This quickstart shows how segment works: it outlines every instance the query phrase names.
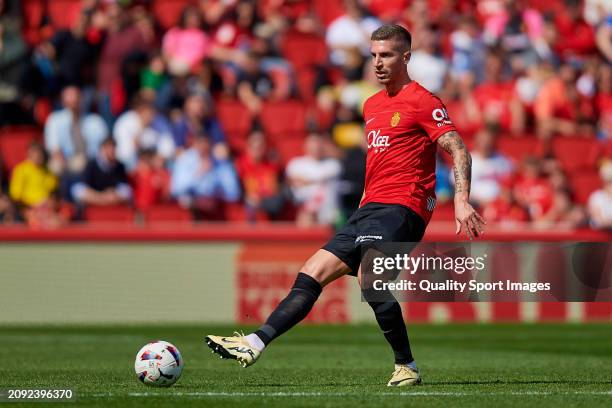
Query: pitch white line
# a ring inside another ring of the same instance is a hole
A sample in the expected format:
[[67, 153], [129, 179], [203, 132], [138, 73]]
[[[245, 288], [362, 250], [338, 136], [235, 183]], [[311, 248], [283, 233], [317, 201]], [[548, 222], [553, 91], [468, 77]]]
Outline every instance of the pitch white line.
[[[337, 397], [364, 396], [360, 393], [330, 392], [331, 393], [318, 392], [210, 392], [133, 392], [126, 395], [129, 397], [157, 397], [161, 396], [178, 397]], [[562, 392], [540, 391], [523, 391], [491, 392], [487, 393], [481, 392], [454, 392], [432, 391], [390, 392], [373, 393], [369, 395], [373, 397], [380, 396], [540, 396], [571, 395], [604, 395], [612, 396], [612, 390], [607, 391], [584, 391]], [[96, 393], [82, 396], [98, 397], [100, 398], [109, 397], [125, 397], [125, 394], [103, 393]]]

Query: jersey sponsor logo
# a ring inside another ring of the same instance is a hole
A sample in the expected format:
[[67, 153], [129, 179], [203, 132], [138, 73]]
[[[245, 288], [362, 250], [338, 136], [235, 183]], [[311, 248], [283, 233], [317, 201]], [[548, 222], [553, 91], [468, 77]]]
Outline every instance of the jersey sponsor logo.
[[432, 118], [437, 122], [436, 126], [439, 127], [452, 124], [452, 123], [445, 108], [437, 108], [432, 111]]
[[385, 149], [390, 146], [389, 141], [389, 136], [385, 135], [380, 135], [380, 129], [378, 130], [373, 130], [367, 133], [367, 138], [368, 148], [374, 148], [376, 152], [387, 150]]
[[369, 242], [383, 239], [383, 237], [379, 235], [361, 235], [363, 236], [358, 236], [355, 241], [356, 244], [364, 242]]
[[395, 112], [392, 117], [390, 123], [392, 127], [396, 127], [399, 123], [401, 118], [400, 113], [401, 112]]
[[435, 207], [436, 203], [436, 199], [435, 199], [432, 197], [427, 197], [426, 201], [427, 205], [427, 210], [430, 212], [432, 212]]

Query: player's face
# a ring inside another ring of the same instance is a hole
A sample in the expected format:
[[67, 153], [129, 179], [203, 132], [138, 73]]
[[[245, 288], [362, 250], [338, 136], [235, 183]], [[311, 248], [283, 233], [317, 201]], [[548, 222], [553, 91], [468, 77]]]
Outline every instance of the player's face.
[[373, 66], [377, 79], [381, 84], [385, 85], [396, 80], [401, 75], [405, 73], [407, 64], [410, 58], [410, 52], [402, 47], [401, 43], [394, 39], [388, 40], [380, 40], [372, 41], [370, 51], [371, 51]]

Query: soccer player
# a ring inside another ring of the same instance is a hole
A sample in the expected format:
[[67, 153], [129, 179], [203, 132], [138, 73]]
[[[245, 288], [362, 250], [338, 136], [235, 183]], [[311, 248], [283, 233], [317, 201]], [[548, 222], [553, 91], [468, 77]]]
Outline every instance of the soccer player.
[[[456, 234], [463, 232], [471, 239], [482, 235], [485, 222], [468, 202], [471, 173], [471, 158], [440, 100], [409, 77], [406, 66], [410, 60], [411, 34], [400, 25], [384, 25], [373, 32], [371, 38], [371, 54], [377, 79], [385, 88], [369, 98], [364, 105], [363, 112], [368, 147], [366, 169], [365, 191], [359, 208], [336, 235], [303, 265], [289, 294], [280, 303], [260, 328], [247, 336], [239, 335], [228, 337], [208, 335], [205, 340], [210, 348], [224, 358], [236, 359], [244, 368], [253, 364], [270, 343], [306, 317], [326, 285], [345, 275], [357, 276], [361, 284], [361, 246], [383, 242], [417, 242], [421, 240], [435, 205], [435, 157], [438, 144], [452, 156], [454, 165]], [[421, 378], [412, 354], [401, 308], [398, 302], [369, 302], [379, 326], [395, 355], [395, 368], [388, 386], [403, 386], [421, 383]]]

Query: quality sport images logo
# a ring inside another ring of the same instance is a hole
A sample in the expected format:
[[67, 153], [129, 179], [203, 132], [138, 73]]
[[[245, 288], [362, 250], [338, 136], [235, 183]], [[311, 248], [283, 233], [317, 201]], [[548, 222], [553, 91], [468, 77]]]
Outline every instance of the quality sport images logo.
[[437, 108], [432, 111], [432, 118], [437, 122], [436, 126], [439, 127], [452, 124], [447, 111], [445, 108]]

